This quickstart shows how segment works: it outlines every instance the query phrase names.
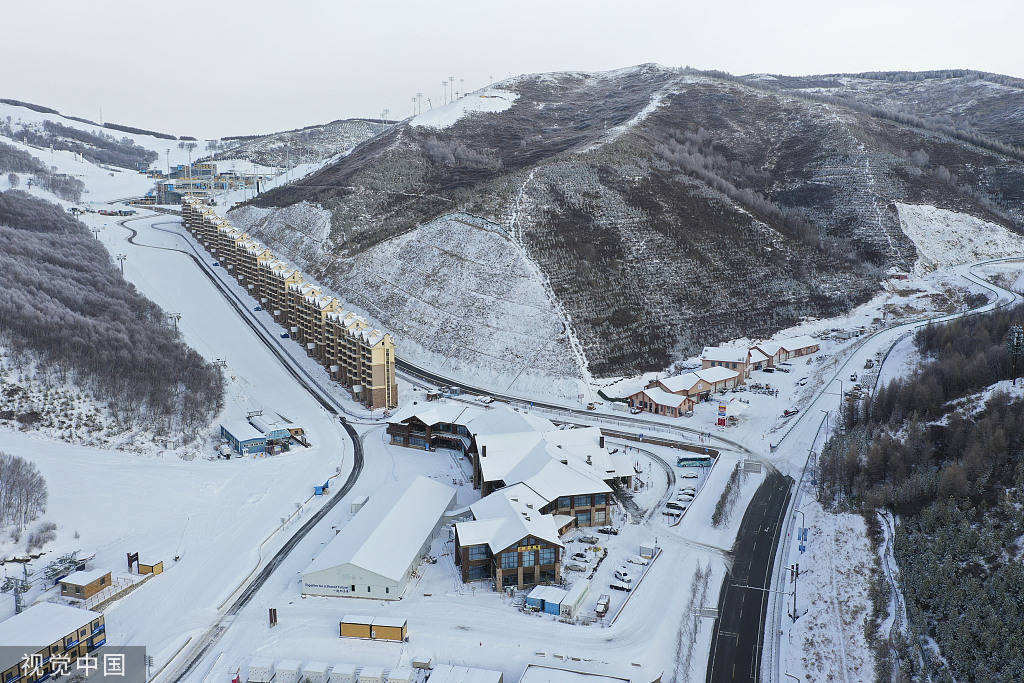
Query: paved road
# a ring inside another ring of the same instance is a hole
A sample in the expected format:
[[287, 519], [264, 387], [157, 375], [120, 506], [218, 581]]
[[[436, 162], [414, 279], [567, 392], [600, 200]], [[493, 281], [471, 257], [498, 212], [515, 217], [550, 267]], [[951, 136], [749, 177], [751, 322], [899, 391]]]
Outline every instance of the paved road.
[[206, 268], [205, 262], [194, 254], [182, 249], [142, 244], [136, 241], [138, 232], [126, 224], [141, 217], [117, 222], [130, 233], [127, 241], [135, 246], [179, 252], [191, 258], [203, 274], [213, 283], [242, 319], [296, 380], [330, 413], [339, 417], [341, 423], [353, 445], [353, 466], [346, 480], [334, 493], [281, 547], [249, 582], [235, 600], [223, 611], [210, 629], [197, 639], [187, 654], [186, 660], [163, 671], [165, 680], [182, 681], [198, 665], [227, 629], [233, 616], [247, 605], [276, 569], [315, 526], [351, 491], [362, 471], [364, 461], [363, 446], [353, 426], [343, 417], [337, 401], [316, 382], [301, 366], [290, 359], [278, 346], [272, 336], [268, 338], [266, 332], [254, 322], [249, 314], [247, 304]]
[[742, 519], [734, 550], [734, 562], [731, 570], [724, 579], [719, 601], [719, 617], [715, 623], [709, 660], [707, 682], [759, 681], [763, 626], [767, 610], [773, 563], [785, 512], [792, 492], [793, 478], [771, 471], [756, 492]]

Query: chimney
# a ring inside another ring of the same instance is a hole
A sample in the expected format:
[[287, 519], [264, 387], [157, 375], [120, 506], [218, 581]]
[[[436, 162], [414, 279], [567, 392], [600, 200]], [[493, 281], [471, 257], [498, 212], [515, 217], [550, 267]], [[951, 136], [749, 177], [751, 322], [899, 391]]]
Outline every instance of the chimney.
[[605, 438], [602, 434], [599, 438], [599, 447], [603, 449], [604, 447], [605, 449]]
[[481, 453], [481, 457], [486, 457], [487, 454], [486, 449], [486, 445], [483, 445], [482, 448]]

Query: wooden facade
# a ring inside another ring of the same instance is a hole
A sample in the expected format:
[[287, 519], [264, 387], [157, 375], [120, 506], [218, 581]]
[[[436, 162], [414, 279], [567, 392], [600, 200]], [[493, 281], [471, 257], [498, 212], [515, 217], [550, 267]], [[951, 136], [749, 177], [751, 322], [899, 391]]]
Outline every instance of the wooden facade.
[[107, 572], [86, 583], [78, 583], [74, 581], [74, 575], [66, 578], [72, 581], [64, 579], [60, 580], [61, 592], [62, 596], [84, 600], [107, 588], [111, 585], [111, 573]]
[[492, 579], [495, 588], [499, 590], [510, 587], [520, 589], [539, 584], [554, 584], [560, 582], [561, 547], [541, 539], [528, 536], [494, 554], [486, 544], [461, 546], [456, 532], [456, 549], [455, 560], [460, 569], [463, 582]]

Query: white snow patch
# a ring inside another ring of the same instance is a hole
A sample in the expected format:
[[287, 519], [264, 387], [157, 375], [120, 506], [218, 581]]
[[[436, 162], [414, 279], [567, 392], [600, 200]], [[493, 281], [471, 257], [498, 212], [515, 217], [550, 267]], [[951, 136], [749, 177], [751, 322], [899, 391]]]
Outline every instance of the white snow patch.
[[444, 129], [450, 127], [465, 116], [474, 113], [499, 113], [508, 109], [518, 97], [517, 93], [511, 91], [492, 88], [486, 88], [468, 94], [453, 102], [430, 110], [412, 118], [410, 125], [418, 127], [424, 127], [436, 129]]
[[987, 258], [1024, 254], [1024, 238], [997, 224], [970, 215], [926, 205], [913, 205], [896, 203], [902, 230], [915, 244], [920, 257], [914, 267], [915, 274], [919, 275], [938, 267], [965, 263]]

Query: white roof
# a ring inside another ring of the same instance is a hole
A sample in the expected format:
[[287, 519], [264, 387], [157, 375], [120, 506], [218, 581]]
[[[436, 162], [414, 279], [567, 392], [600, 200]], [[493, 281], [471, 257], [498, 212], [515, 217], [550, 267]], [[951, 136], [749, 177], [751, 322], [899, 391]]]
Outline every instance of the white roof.
[[502, 672], [499, 671], [444, 664], [435, 666], [430, 675], [430, 683], [499, 683], [502, 679]]
[[553, 544], [561, 546], [553, 515], [543, 514], [538, 511], [548, 502], [525, 484], [517, 484], [494, 492], [470, 506], [475, 521], [456, 523], [456, 529], [461, 546], [488, 544], [493, 554], [501, 551], [527, 536], [534, 536]]
[[326, 674], [329, 667], [328, 663], [319, 661], [312, 661], [303, 666], [302, 669], [303, 673], [321, 673]]
[[547, 502], [551, 502], [561, 496], [567, 496], [611, 492], [611, 487], [604, 481], [605, 477], [597, 475], [589, 468], [565, 457], [567, 463], [554, 459], [550, 448], [538, 448], [533, 451], [509, 472], [506, 483], [523, 483], [527, 485]]
[[740, 372], [719, 366], [713, 367], [694, 371], [694, 373], [707, 382], [712, 384], [723, 381], [735, 378], [739, 376]]
[[[43, 648], [101, 617], [100, 613], [55, 603], [43, 602], [32, 606], [20, 613], [0, 622], [0, 643], [7, 645], [19, 645]], [[20, 652], [8, 654], [6, 658], [0, 658], [0, 672], [21, 661]]]
[[568, 591], [549, 585], [536, 585], [530, 592], [527, 597], [533, 599], [542, 600], [546, 602], [559, 603], [566, 597]]
[[664, 386], [672, 393], [686, 392], [692, 389], [702, 379], [695, 372], [687, 372], [682, 374], [658, 380]]
[[523, 675], [518, 683], [602, 683], [616, 681], [623, 681], [628, 682], [630, 678], [625, 678], [595, 674], [543, 665], [535, 664], [529, 664]]
[[79, 586], [84, 586], [110, 573], [109, 569], [95, 569], [91, 570], [79, 570], [59, 580], [63, 583], [67, 583]]
[[411, 667], [405, 666], [401, 666], [391, 669], [388, 675], [388, 680], [405, 681], [410, 681], [413, 677], [414, 673]]
[[413, 406], [397, 411], [388, 420], [392, 423], [399, 423], [414, 417], [428, 425], [433, 425], [439, 423], [464, 424], [480, 411], [475, 408], [454, 402], [442, 401], [437, 401], [429, 405], [424, 405]]
[[240, 441], [245, 441], [255, 439], [264, 439], [264, 434], [262, 433], [246, 420], [237, 420], [226, 423], [222, 423], [222, 426], [233, 436]]
[[354, 624], [371, 625], [373, 621], [373, 616], [355, 615], [345, 615], [341, 618], [343, 623]]
[[581, 580], [572, 585], [572, 586], [567, 592], [565, 598], [565, 602], [572, 604], [578, 601], [590, 588], [590, 580]]
[[745, 363], [747, 360], [748, 349], [743, 347], [728, 347], [721, 346], [717, 347], [704, 347], [701, 357], [702, 360], [707, 360]]
[[683, 404], [688, 398], [680, 394], [670, 393], [656, 387], [641, 390], [646, 396], [657, 405], [673, 406], [677, 407]]
[[813, 346], [818, 345], [818, 341], [811, 337], [806, 335], [802, 335], [782, 340], [779, 343], [784, 349], [790, 352]]
[[756, 347], [752, 347], [749, 351], [749, 362], [753, 364], [761, 362], [768, 360], [768, 356]]
[[384, 616], [382, 617], [375, 617], [372, 621], [372, 625], [376, 626], [393, 627], [397, 628], [407, 626], [407, 619], [400, 617]]
[[384, 670], [379, 667], [366, 666], [362, 667], [359, 675], [360, 679], [365, 677], [372, 678], [383, 678]]
[[328, 544], [306, 569], [306, 573], [318, 571], [346, 564], [351, 564], [394, 581], [401, 581], [417, 557], [420, 550], [433, 532], [439, 519], [455, 502], [455, 489], [450, 486], [418, 475], [404, 490], [393, 488], [390, 494], [376, 494]]
[[354, 674], [357, 668], [357, 665], [349, 663], [335, 663], [332, 667], [332, 674], [341, 675], [350, 675]]
[[298, 672], [301, 670], [301, 661], [294, 659], [288, 659], [286, 660], [282, 660], [277, 663], [276, 670], [278, 672], [287, 672], [291, 671]]

